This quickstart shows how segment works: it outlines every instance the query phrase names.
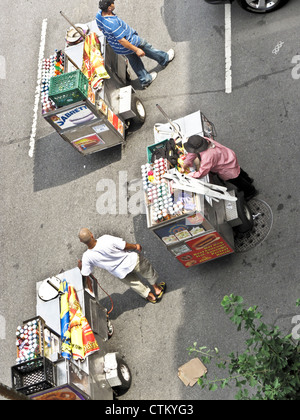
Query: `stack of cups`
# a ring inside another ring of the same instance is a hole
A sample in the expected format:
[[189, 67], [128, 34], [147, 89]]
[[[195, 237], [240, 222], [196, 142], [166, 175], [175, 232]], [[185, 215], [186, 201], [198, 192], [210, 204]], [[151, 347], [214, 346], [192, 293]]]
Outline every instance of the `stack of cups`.
[[50, 80], [51, 78], [54, 74], [54, 56], [49, 57], [51, 58], [43, 59], [42, 68], [42, 74], [41, 91], [42, 113], [43, 114], [47, 113], [55, 109], [56, 109], [55, 103], [49, 98], [49, 94]]
[[152, 208], [152, 220], [153, 224], [161, 223], [174, 217], [178, 217], [184, 213], [184, 207], [182, 202], [174, 203], [172, 195], [169, 190], [168, 182], [163, 179], [163, 175], [167, 172], [167, 161], [162, 158], [155, 160], [154, 164], [146, 164], [141, 166], [142, 177], [144, 190], [147, 198], [148, 204], [150, 204]]
[[22, 326], [18, 326], [16, 333], [16, 345], [18, 349], [18, 357], [15, 362], [18, 364], [31, 360], [39, 356], [40, 350], [39, 341], [39, 326], [37, 320], [33, 320]]

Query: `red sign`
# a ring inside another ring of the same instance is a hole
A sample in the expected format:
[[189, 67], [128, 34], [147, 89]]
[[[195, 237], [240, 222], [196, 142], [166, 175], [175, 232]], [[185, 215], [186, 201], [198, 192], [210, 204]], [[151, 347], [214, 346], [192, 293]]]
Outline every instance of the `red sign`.
[[213, 232], [204, 235], [195, 239], [185, 242], [191, 250], [191, 251], [176, 257], [185, 267], [189, 267], [200, 264], [229, 254], [233, 253], [234, 251], [220, 235], [218, 232]]

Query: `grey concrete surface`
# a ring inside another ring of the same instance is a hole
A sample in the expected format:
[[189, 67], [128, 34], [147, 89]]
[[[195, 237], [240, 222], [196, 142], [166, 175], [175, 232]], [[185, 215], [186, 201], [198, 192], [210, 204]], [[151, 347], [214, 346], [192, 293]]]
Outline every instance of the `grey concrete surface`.
[[[95, 275], [113, 299], [115, 308], [111, 316], [115, 327], [115, 334], [109, 343], [113, 350], [119, 350], [130, 366], [133, 376], [132, 387], [122, 400], [208, 400], [234, 399], [235, 388], [215, 393], [201, 391], [199, 387], [186, 388], [177, 377], [177, 368], [190, 359], [186, 348], [195, 342], [227, 353], [243, 349], [244, 338], [225, 316], [220, 304], [224, 295], [232, 293], [243, 296], [248, 305], [258, 305], [266, 322], [279, 325], [286, 333], [292, 332], [292, 316], [300, 314], [294, 303], [300, 295], [298, 260], [299, 256], [299, 101], [300, 79], [292, 78], [292, 58], [299, 54], [299, 30], [300, 2], [293, 0], [279, 12], [263, 16], [250, 15], [233, 3], [232, 14], [233, 93], [224, 94], [224, 7], [208, 5], [202, 1], [152, 0], [116, 1], [117, 13], [155, 46], [165, 50], [174, 47], [177, 59], [159, 74], [158, 78], [148, 90], [138, 92], [147, 107], [147, 120], [143, 127], [129, 137], [124, 148], [116, 148], [84, 158], [61, 140], [39, 114], [34, 158], [28, 157], [37, 75], [38, 56], [42, 21], [48, 19], [45, 54], [49, 56], [55, 48], [63, 48], [65, 31], [68, 26], [59, 14], [61, 9], [75, 22], [87, 22], [92, 20], [97, 10], [97, 1], [88, 0], [83, 3], [76, 0], [62, 4], [59, 0], [42, 5], [35, 0], [12, 2], [2, 0], [0, 54], [6, 70], [0, 73], [0, 120], [2, 149], [0, 156], [1, 195], [0, 210], [1, 217], [0, 382], [10, 385], [10, 368], [16, 359], [15, 330], [20, 322], [35, 315], [35, 284], [44, 278], [74, 267], [85, 249], [76, 238], [79, 228], [86, 225], [97, 234], [108, 233], [124, 237], [128, 241], [141, 243], [145, 253], [168, 285], [168, 292], [159, 305], [150, 305], [105, 273], [96, 270]], [[267, 239], [259, 246], [246, 253], [233, 255], [187, 270], [178, 263], [147, 228], [144, 215], [99, 215], [95, 206], [100, 195], [96, 185], [103, 179], [114, 179], [118, 192], [120, 171], [126, 171], [129, 183], [140, 177], [140, 165], [146, 162], [146, 146], [154, 143], [153, 127], [156, 122], [165, 122], [155, 103], [160, 104], [171, 118], [175, 119], [200, 109], [215, 123], [219, 141], [235, 150], [243, 167], [253, 176], [261, 198], [271, 206], [274, 218], [273, 227]], [[157, 67], [152, 61], [144, 60], [149, 70]], [[279, 42], [284, 42], [276, 55], [272, 52]], [[103, 295], [102, 302], [109, 308], [109, 300]], [[210, 367], [209, 375], [214, 378], [214, 370]]]

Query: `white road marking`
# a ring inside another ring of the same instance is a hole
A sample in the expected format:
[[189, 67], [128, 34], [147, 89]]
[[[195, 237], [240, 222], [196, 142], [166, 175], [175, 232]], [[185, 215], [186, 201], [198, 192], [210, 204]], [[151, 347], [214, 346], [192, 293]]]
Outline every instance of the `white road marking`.
[[0, 316], [0, 340], [5, 340], [6, 338], [6, 322], [5, 318], [1, 315]]
[[232, 36], [231, 15], [231, 4], [225, 4], [225, 93], [232, 93]]
[[35, 99], [33, 111], [33, 121], [32, 126], [29, 147], [30, 145], [29, 153], [29, 157], [33, 157], [34, 153], [37, 124], [38, 112], [40, 97], [41, 90], [42, 68], [42, 63], [44, 56], [45, 44], [46, 40], [47, 24], [47, 19], [44, 19], [42, 23], [41, 37], [39, 53], [38, 62], [37, 82], [35, 94]]
[[1, 55], [0, 56], [0, 79], [1, 79], [5, 80], [6, 78], [6, 64], [5, 57]]

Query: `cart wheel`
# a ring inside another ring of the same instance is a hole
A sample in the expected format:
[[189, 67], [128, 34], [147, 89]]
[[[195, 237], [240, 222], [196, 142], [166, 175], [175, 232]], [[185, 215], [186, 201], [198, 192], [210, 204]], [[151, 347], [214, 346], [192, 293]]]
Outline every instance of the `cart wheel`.
[[113, 336], [114, 332], [114, 327], [111, 321], [109, 319], [107, 322], [107, 326], [108, 340]]
[[244, 194], [238, 191], [237, 196], [238, 200], [237, 201], [237, 207], [238, 215], [241, 221], [242, 221], [241, 225], [237, 226], [235, 229], [236, 232], [241, 233], [246, 233], [252, 230], [254, 223], [253, 217], [251, 211], [244, 198]]
[[117, 360], [118, 365], [117, 368], [118, 376], [122, 384], [113, 388], [114, 393], [118, 396], [124, 395], [129, 389], [131, 385], [132, 381], [132, 377], [131, 372], [128, 366], [123, 359], [119, 358]]
[[134, 123], [143, 124], [145, 124], [144, 123], [146, 119], [146, 110], [141, 100], [135, 95], [133, 95], [132, 102], [132, 109], [136, 116], [132, 118], [132, 120]]

